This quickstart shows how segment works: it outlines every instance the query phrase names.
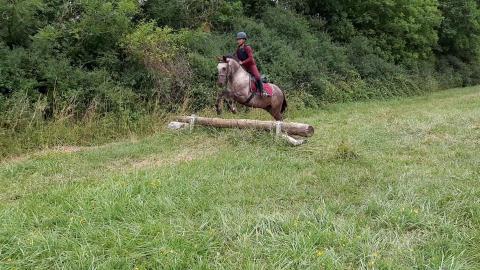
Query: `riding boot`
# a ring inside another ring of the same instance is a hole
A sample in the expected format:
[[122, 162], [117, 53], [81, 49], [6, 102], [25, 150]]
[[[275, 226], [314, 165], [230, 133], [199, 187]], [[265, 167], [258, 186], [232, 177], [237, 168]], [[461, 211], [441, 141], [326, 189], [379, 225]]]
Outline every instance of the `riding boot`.
[[264, 91], [263, 84], [262, 80], [257, 80], [256, 82], [257, 90], [260, 96], [268, 96], [268, 94]]

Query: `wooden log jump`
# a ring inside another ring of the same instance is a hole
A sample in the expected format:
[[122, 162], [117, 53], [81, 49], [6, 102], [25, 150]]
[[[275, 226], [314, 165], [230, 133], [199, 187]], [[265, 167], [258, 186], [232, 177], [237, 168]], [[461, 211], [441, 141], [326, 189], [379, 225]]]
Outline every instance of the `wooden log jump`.
[[269, 131], [276, 131], [277, 134], [281, 132], [290, 135], [295, 135], [305, 137], [311, 137], [314, 133], [314, 129], [311, 125], [299, 123], [293, 123], [273, 121], [261, 121], [257, 120], [237, 119], [232, 119], [210, 118], [191, 116], [181, 116], [174, 119], [181, 123], [188, 123], [192, 125], [198, 125], [215, 127], [222, 128], [235, 128], [244, 129], [248, 128], [253, 129], [257, 129]]

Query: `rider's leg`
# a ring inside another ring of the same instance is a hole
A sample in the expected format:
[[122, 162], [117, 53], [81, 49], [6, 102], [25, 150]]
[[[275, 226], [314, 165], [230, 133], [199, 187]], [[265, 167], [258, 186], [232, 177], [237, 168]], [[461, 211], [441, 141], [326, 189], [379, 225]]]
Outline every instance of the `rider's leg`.
[[259, 94], [264, 96], [266, 95], [266, 91], [265, 93], [263, 86], [263, 83], [261, 79], [257, 79], [256, 77], [256, 84]]
[[257, 89], [261, 96], [262, 95], [266, 95], [266, 94], [263, 87], [263, 82], [262, 82], [260, 73], [255, 65], [253, 65], [249, 70], [250, 73], [254, 76], [256, 83]]

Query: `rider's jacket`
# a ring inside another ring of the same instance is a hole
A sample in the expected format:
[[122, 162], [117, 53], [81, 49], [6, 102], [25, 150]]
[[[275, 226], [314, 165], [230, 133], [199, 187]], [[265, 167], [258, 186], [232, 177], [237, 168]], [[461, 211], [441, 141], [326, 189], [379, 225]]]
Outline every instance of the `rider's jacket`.
[[256, 63], [253, 56], [253, 50], [250, 46], [246, 45], [242, 45], [244, 46], [238, 46], [236, 53], [237, 54], [237, 58], [242, 61], [242, 65], [247, 69], [252, 66], [256, 66]]

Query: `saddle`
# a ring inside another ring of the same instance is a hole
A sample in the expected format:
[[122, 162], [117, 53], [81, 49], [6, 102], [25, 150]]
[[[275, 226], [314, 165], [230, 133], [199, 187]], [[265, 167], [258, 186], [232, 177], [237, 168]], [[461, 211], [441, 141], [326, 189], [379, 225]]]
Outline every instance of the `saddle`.
[[[262, 75], [261, 78], [263, 84], [263, 88], [266, 93], [270, 96], [272, 96], [273, 92], [273, 88], [272, 88], [270, 83], [268, 82], [268, 78], [264, 75]], [[250, 76], [250, 93], [252, 93], [256, 95], [260, 95], [259, 94], [257, 90], [257, 87], [255, 78], [251, 75]]]

